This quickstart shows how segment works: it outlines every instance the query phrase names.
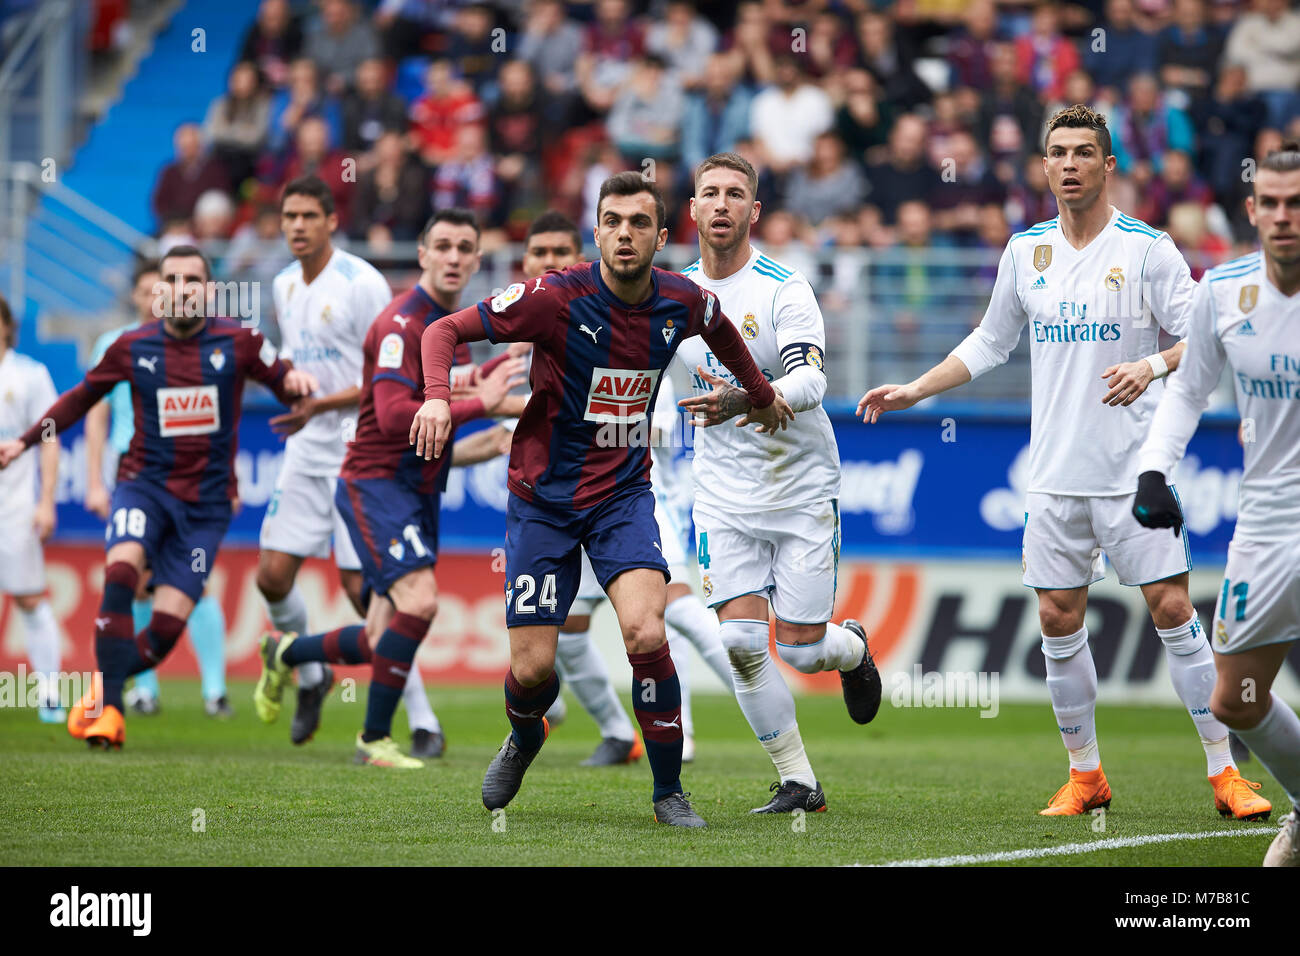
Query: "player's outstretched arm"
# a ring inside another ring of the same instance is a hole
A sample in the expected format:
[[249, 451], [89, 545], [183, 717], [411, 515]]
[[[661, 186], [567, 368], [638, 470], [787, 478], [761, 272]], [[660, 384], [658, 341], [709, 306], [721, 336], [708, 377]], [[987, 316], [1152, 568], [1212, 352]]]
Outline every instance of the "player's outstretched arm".
[[927, 398], [971, 381], [971, 374], [964, 362], [955, 355], [951, 354], [940, 363], [912, 382], [905, 385], [888, 384], [876, 387], [866, 392], [858, 404], [857, 413], [865, 423], [875, 423], [883, 412], [907, 409]]
[[106, 520], [109, 515], [111, 501], [103, 479], [103, 450], [106, 444], [110, 418], [110, 410], [107, 401], [100, 401], [85, 415], [84, 431], [87, 476], [84, 508]]

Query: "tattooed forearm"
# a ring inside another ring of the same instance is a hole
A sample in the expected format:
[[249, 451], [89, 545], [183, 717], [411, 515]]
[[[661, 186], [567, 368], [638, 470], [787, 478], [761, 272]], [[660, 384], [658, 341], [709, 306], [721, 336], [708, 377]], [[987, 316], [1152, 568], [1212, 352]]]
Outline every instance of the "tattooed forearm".
[[729, 386], [724, 388], [718, 398], [717, 411], [719, 421], [724, 421], [738, 415], [747, 413], [751, 408], [751, 402], [745, 389]]

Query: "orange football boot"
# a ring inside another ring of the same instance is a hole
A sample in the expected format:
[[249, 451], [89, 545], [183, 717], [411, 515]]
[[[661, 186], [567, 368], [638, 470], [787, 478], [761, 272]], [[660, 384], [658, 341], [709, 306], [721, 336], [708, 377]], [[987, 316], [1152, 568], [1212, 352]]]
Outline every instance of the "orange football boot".
[[634, 735], [633, 746], [626, 759], [626, 763], [631, 763], [640, 759], [645, 753], [643, 745], [639, 735]]
[[1272, 807], [1271, 802], [1256, 793], [1263, 784], [1246, 780], [1235, 767], [1229, 767], [1220, 773], [1208, 778], [1213, 787], [1216, 808], [1224, 818], [1231, 815], [1240, 820], [1267, 820], [1271, 813]]
[[1079, 815], [1100, 807], [1108, 807], [1111, 801], [1111, 791], [1100, 766], [1094, 771], [1078, 771], [1072, 768], [1069, 773], [1069, 781], [1057, 791], [1045, 809], [1039, 811], [1040, 815]]
[[91, 748], [114, 749], [121, 749], [125, 740], [125, 720], [120, 710], [112, 705], [105, 705], [102, 715], [85, 728], [84, 737]]
[[[99, 709], [95, 701], [102, 698], [102, 672], [96, 671], [93, 675], [91, 687], [83, 695], [80, 700], [69, 709], [67, 727], [69, 734], [75, 738], [84, 739], [86, 735], [84, 730], [96, 721]], [[87, 711], [97, 716], [87, 716]]]

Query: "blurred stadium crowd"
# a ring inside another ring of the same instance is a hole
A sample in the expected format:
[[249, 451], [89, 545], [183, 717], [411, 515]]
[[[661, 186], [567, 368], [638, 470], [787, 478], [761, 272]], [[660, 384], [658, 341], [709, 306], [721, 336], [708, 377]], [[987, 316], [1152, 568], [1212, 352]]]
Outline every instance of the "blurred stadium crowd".
[[1249, 186], [1242, 161], [1300, 129], [1300, 14], [1282, 0], [1243, 4], [1200, 0], [1108, 0], [1104, 5], [933, 0], [880, 4], [864, 0], [758, 0], [736, 3], [529, 0], [459, 4], [448, 0], [316, 1], [263, 0], [221, 97], [206, 106], [202, 121], [175, 130], [175, 159], [159, 173], [152, 201], [160, 232], [168, 238], [275, 237], [277, 189], [292, 176], [315, 171], [336, 191], [343, 231], [373, 244], [412, 239], [433, 207], [465, 205], [480, 215], [488, 246], [520, 237], [532, 217], [549, 206], [590, 222], [595, 187], [612, 169], [647, 169], [670, 199], [672, 242], [694, 241], [684, 202], [692, 167], [711, 152], [736, 149], [761, 169], [762, 238], [774, 251], [797, 239], [815, 247], [1001, 246], [1010, 234], [1056, 213], [1038, 161], [1044, 119], [1060, 105], [1081, 101], [1106, 112], [1118, 159], [1117, 205], [1172, 234], [1199, 270], [1228, 256], [1247, 228], [1240, 201]]

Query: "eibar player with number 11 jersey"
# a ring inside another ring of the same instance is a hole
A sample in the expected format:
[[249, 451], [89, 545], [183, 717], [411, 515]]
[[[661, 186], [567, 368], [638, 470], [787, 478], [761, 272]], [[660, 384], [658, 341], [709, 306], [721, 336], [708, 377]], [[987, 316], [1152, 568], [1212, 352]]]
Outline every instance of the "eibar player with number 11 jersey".
[[496, 297], [431, 325], [422, 338], [427, 401], [412, 423], [410, 436], [420, 454], [441, 455], [451, 429], [449, 373], [457, 343], [482, 339], [534, 342], [533, 391], [514, 436], [510, 456], [506, 546], [507, 608], [511, 659], [504, 692], [511, 733], [484, 776], [483, 803], [490, 810], [502, 809], [515, 795], [547, 735], [543, 716], [559, 692], [554, 665], [558, 628], [567, 616], [580, 580], [579, 548], [584, 548], [617, 614], [633, 674], [633, 702], [654, 779], [652, 801], [656, 821], [676, 826], [706, 826], [687, 801], [680, 780], [683, 739], [679, 683], [666, 640], [664, 618], [667, 572], [654, 515], [648, 443], [642, 438], [662, 373], [684, 339], [700, 334], [743, 384], [754, 407], [751, 418], [773, 432], [789, 419], [790, 409], [765, 380], [715, 298], [680, 275], [653, 268], [654, 255], [667, 241], [664, 204], [653, 184], [633, 171], [607, 178], [599, 192], [595, 237], [601, 259], [514, 285]]

